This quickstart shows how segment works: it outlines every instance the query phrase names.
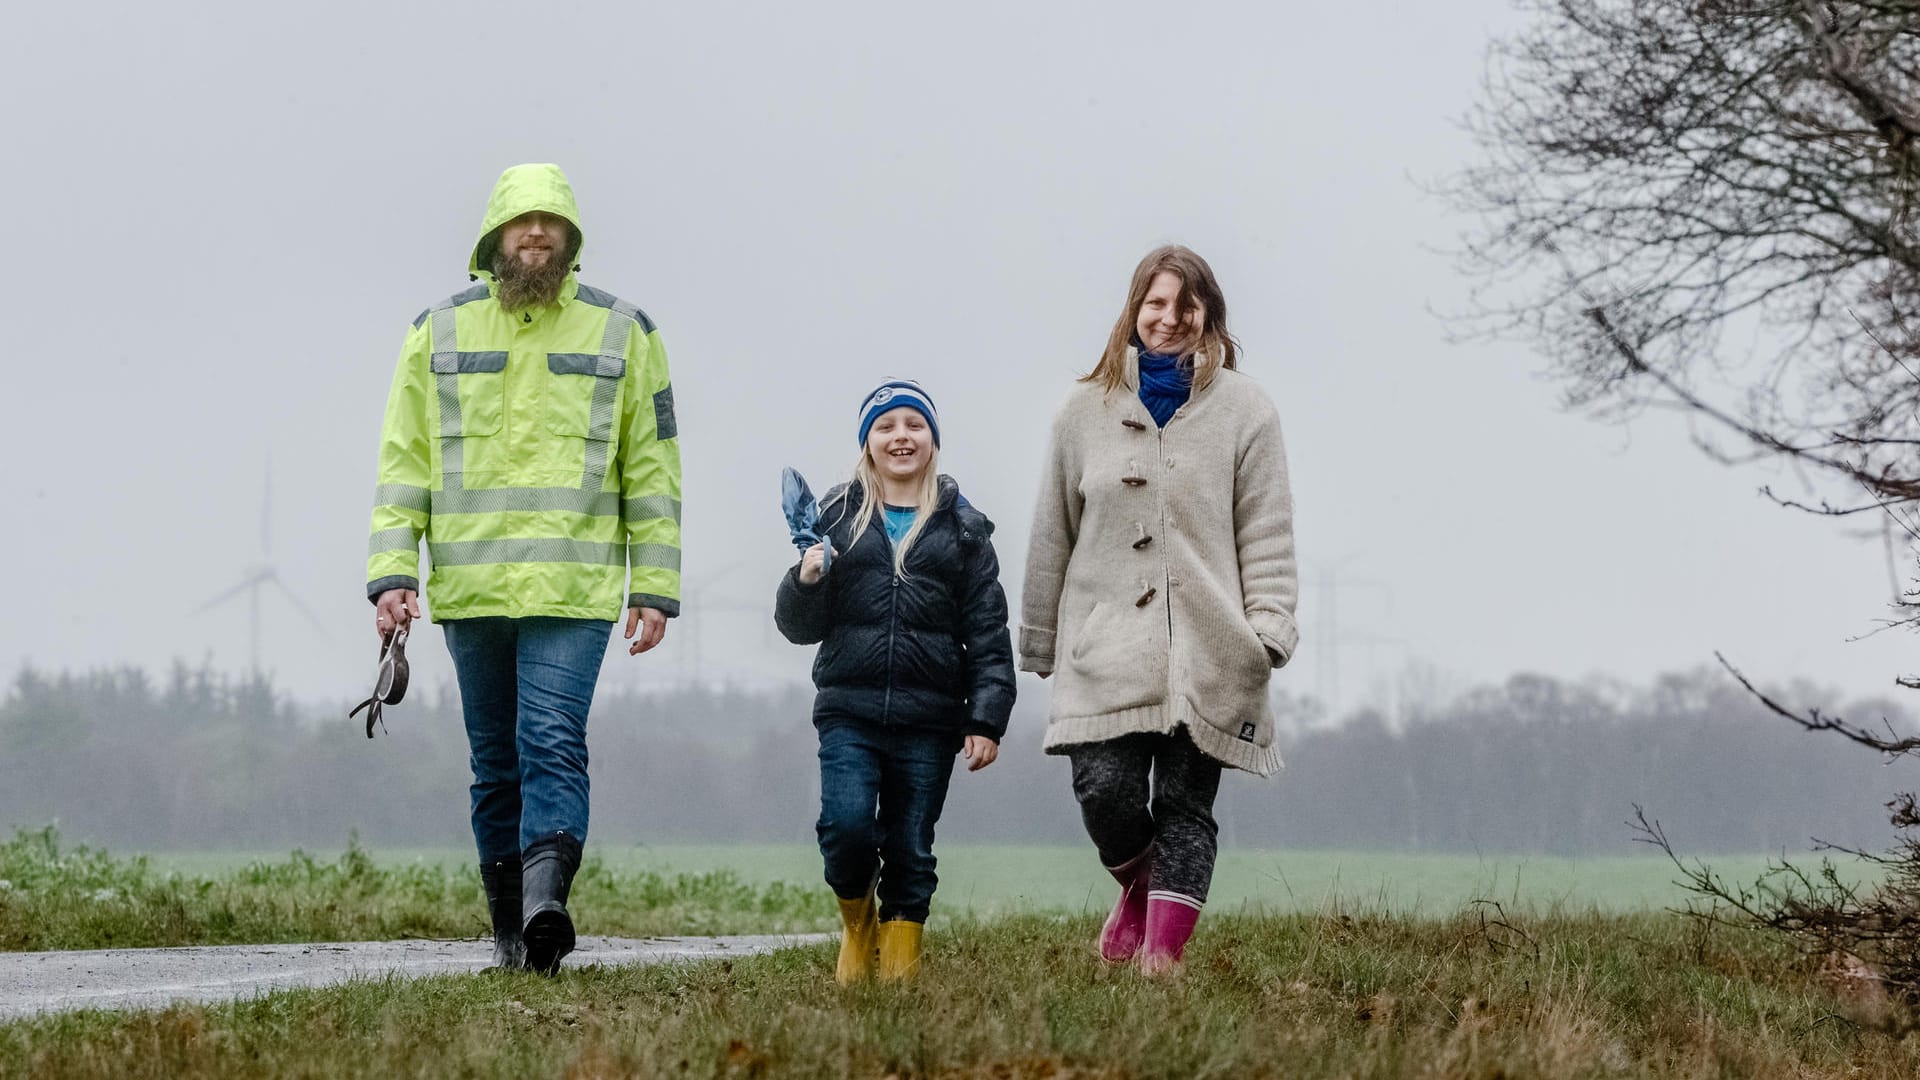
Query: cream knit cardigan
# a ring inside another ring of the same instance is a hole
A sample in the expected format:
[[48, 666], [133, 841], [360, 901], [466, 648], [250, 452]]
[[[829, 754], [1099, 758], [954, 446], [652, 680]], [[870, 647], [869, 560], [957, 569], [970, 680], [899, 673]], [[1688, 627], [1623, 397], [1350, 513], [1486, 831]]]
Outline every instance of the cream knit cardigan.
[[1022, 670], [1055, 673], [1046, 748], [1049, 752], [1138, 732], [1169, 732], [1184, 724], [1199, 749], [1225, 764], [1266, 776], [1281, 768], [1268, 693], [1270, 671], [1287, 663], [1299, 639], [1294, 614], [1298, 590], [1288, 474], [1277, 412], [1267, 395], [1248, 377], [1224, 368], [1159, 430], [1137, 396], [1138, 353], [1128, 349], [1124, 387], [1109, 393], [1096, 383], [1079, 383], [1056, 415], [1027, 557], [1019, 647]]

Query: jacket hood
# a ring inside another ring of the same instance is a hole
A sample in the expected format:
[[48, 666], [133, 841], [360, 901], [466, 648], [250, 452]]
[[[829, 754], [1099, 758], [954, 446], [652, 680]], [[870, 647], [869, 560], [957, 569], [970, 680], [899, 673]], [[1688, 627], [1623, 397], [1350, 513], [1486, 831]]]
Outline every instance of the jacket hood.
[[[582, 236], [580, 248], [584, 248], [584, 231], [581, 226], [578, 207], [568, 179], [556, 164], [518, 164], [505, 170], [498, 179], [489, 199], [479, 236], [470, 255], [469, 275], [491, 281], [493, 276], [490, 267], [482, 262], [482, 251], [496, 230], [515, 217], [534, 211], [543, 211], [565, 218]], [[577, 265], [579, 251], [574, 256]]]

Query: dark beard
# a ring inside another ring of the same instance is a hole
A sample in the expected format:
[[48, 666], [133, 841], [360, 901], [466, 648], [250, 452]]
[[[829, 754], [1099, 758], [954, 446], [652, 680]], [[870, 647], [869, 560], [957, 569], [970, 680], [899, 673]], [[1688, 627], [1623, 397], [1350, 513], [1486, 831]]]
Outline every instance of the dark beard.
[[503, 252], [497, 252], [491, 262], [498, 286], [497, 297], [502, 307], [509, 311], [518, 311], [555, 303], [570, 268], [570, 260], [560, 257], [559, 252], [550, 252], [548, 260], [532, 267]]

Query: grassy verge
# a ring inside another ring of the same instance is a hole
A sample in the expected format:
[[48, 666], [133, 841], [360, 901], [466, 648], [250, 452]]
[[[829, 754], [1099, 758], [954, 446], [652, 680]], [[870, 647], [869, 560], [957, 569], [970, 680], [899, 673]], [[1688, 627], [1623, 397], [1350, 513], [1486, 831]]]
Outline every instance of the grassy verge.
[[689, 967], [571, 971], [551, 980], [519, 975], [376, 981], [269, 995], [252, 1001], [138, 1014], [78, 1014], [0, 1025], [0, 1074], [51, 1078], [93, 1076], [376, 1076], [1229, 1077], [1909, 1077], [1920, 1074], [1920, 1045], [1865, 1032], [1840, 1017], [1814, 966], [1771, 938], [1701, 930], [1671, 915], [1556, 915], [1488, 922], [1471, 913], [1444, 919], [1330, 916], [1209, 916], [1195, 940], [1185, 978], [1165, 984], [1102, 968], [1089, 954], [1096, 920], [1029, 915], [954, 927], [931, 938], [926, 971], [915, 985], [841, 991], [832, 985], [829, 947]]
[[[21, 832], [0, 847], [0, 950], [19, 951], [184, 945], [472, 937], [488, 933], [477, 871], [470, 865], [379, 865], [357, 844], [328, 862], [297, 851], [278, 861], [255, 861], [213, 876], [161, 871], [145, 858], [118, 859], [84, 846], [64, 848], [53, 829]], [[775, 883], [749, 884], [727, 869], [688, 874], [612, 869], [590, 856], [574, 884], [575, 907], [582, 912], [581, 932], [635, 936], [662, 934], [775, 933], [825, 929], [839, 921], [826, 890]]]
[[[1510, 908], [1568, 906], [1623, 914], [1678, 905], [1688, 899], [1669, 860], [1655, 853], [1570, 857], [1532, 855], [1240, 849], [1227, 845], [1220, 854], [1209, 901], [1215, 911], [1252, 907], [1273, 915], [1317, 911], [1339, 904], [1445, 918], [1477, 899], [1496, 899]], [[1045, 846], [942, 842], [937, 845], [941, 885], [934, 904], [935, 917], [990, 917], [1042, 910], [1092, 913], [1106, 909], [1112, 884], [1090, 844]], [[820, 886], [820, 855], [811, 843], [715, 845], [628, 845], [596, 841], [590, 849], [609, 871], [675, 875], [729, 871], [750, 886], [797, 882]], [[199, 876], [224, 876], [252, 862], [282, 858], [276, 853], [179, 852], [154, 855], [154, 867]], [[424, 863], [459, 868], [473, 861], [469, 848], [382, 848], [371, 853], [380, 867], [406, 867]], [[1752, 881], [1765, 870], [1769, 858], [1749, 853], [1709, 855], [1713, 868], [1731, 880]], [[1842, 857], [1836, 865], [1847, 880], [1866, 881], [1878, 876], [1877, 868]]]

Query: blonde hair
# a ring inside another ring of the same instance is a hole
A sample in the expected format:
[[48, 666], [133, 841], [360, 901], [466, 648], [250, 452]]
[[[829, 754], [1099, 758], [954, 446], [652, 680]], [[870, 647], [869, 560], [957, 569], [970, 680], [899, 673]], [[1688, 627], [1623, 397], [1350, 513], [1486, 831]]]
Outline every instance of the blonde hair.
[[[904, 565], [907, 554], [922, 532], [936, 507], [939, 492], [937, 467], [938, 447], [929, 445], [929, 455], [921, 473], [917, 515], [907, 533], [894, 547], [894, 572], [896, 577], [905, 577]], [[861, 488], [862, 498], [850, 532], [849, 547], [859, 542], [882, 505], [881, 480], [864, 445], [854, 469], [854, 480]]]
[[1219, 369], [1237, 370], [1237, 342], [1228, 331], [1225, 299], [1210, 267], [1202, 257], [1184, 246], [1168, 245], [1149, 252], [1135, 268], [1127, 301], [1110, 335], [1109, 340], [1095, 368], [1079, 381], [1101, 383], [1109, 393], [1123, 385], [1126, 371], [1126, 353], [1135, 334], [1139, 313], [1156, 275], [1169, 271], [1181, 280], [1179, 304], [1183, 309], [1197, 304], [1203, 311], [1200, 339], [1194, 351], [1192, 384], [1195, 391], [1206, 387]]

